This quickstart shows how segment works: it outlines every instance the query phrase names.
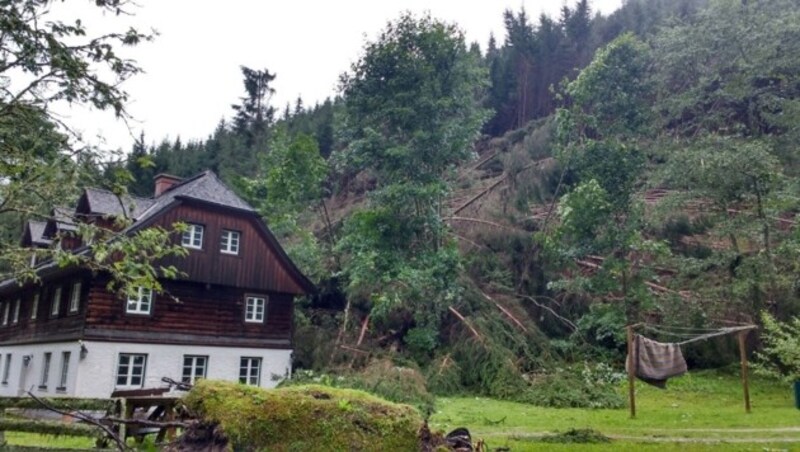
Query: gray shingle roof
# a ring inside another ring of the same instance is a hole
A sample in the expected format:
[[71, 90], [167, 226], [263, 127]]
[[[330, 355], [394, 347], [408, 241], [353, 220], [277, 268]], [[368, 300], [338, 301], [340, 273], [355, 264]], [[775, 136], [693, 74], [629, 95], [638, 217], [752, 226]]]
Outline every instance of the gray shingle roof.
[[32, 244], [37, 245], [49, 246], [53, 242], [43, 236], [47, 223], [43, 221], [30, 220], [27, 225], [30, 235]]
[[60, 206], [53, 209], [52, 216], [56, 223], [58, 231], [77, 231], [77, 226], [74, 221], [74, 210], [67, 207]]
[[118, 196], [110, 191], [94, 188], [87, 188], [85, 191], [86, 198], [90, 210], [93, 214], [106, 215], [123, 216], [129, 218], [135, 218], [150, 207], [154, 203], [154, 199], [149, 199], [130, 196]]
[[195, 199], [209, 203], [254, 212], [253, 208], [230, 189], [212, 172], [212, 171], [207, 170], [172, 187], [159, 196], [152, 199], [152, 204], [146, 209], [136, 215], [133, 227], [159, 213], [162, 209], [171, 204], [178, 198], [186, 198]]

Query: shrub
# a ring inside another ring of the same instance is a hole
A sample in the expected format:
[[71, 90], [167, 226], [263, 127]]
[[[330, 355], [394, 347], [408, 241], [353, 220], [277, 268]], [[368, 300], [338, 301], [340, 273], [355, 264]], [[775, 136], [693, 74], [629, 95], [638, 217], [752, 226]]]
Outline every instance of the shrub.
[[618, 385], [625, 377], [625, 373], [614, 371], [608, 364], [600, 363], [592, 367], [585, 364], [582, 370], [569, 368], [559, 369], [547, 374], [535, 376], [532, 380], [530, 388], [520, 395], [520, 401], [542, 406], [561, 408], [573, 407], [588, 408], [623, 408], [624, 400], [618, 391]]
[[386, 450], [413, 451], [418, 449], [417, 433], [423, 422], [419, 414], [413, 407], [387, 402], [360, 391], [333, 388], [317, 385], [298, 386], [268, 390], [228, 382], [201, 380], [184, 398], [187, 408], [200, 416], [202, 421], [218, 424], [234, 449], [251, 450], [351, 450], [382, 451]]
[[416, 368], [395, 365], [391, 360], [380, 359], [372, 361], [366, 368], [358, 372], [350, 371], [337, 375], [318, 373], [311, 371], [296, 371], [292, 378], [283, 382], [281, 386], [292, 386], [308, 384], [319, 384], [334, 387], [355, 389], [365, 391], [393, 402], [409, 404], [414, 406], [424, 413], [432, 412], [435, 400], [434, 396], [429, 393], [425, 378]]
[[762, 315], [764, 327], [762, 338], [765, 344], [762, 352], [758, 354], [758, 359], [755, 365], [756, 372], [783, 380], [788, 382], [800, 380], [800, 317], [795, 317], [785, 323], [780, 322], [765, 311]]

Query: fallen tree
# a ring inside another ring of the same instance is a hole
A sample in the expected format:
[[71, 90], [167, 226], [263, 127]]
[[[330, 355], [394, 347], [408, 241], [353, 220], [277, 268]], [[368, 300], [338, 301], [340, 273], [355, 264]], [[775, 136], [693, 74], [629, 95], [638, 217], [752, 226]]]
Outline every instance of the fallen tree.
[[[319, 450], [412, 451], [419, 450], [418, 433], [423, 421], [418, 411], [407, 405], [391, 403], [359, 391], [312, 385], [281, 388], [267, 391], [257, 388], [226, 382], [200, 380], [184, 399], [187, 409], [200, 420], [205, 429], [212, 429], [215, 433], [208, 435], [189, 431], [191, 439], [204, 438], [219, 445], [222, 436], [235, 449], [239, 447], [260, 450]], [[192, 447], [200, 446], [193, 442]]]

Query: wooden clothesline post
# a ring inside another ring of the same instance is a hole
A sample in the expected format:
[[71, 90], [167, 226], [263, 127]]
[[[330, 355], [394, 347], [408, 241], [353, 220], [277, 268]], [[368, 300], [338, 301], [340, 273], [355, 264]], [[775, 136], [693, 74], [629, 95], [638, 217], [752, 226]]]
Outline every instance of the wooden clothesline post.
[[635, 393], [635, 363], [633, 357], [634, 334], [633, 331], [634, 325], [630, 325], [626, 327], [627, 331], [627, 368], [629, 388], [629, 398], [630, 414], [631, 418], [636, 418]]
[[748, 365], [746, 349], [746, 337], [750, 330], [745, 330], [738, 333], [738, 342], [740, 354], [741, 368], [741, 374], [745, 406], [746, 413], [750, 414], [751, 408], [749, 391], [748, 372]]

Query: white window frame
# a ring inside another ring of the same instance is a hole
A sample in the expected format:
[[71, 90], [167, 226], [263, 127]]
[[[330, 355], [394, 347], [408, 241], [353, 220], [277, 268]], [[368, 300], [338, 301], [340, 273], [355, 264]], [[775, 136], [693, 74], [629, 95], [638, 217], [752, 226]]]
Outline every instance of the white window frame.
[[[205, 355], [183, 355], [183, 362], [181, 374], [181, 382], [185, 383], [194, 384], [198, 378], [203, 379], [207, 377], [209, 356]], [[202, 371], [198, 375], [198, 370]], [[189, 361], [187, 365], [187, 360]]]
[[10, 303], [9, 301], [5, 301], [4, 303], [3, 301], [3, 316], [2, 325], [4, 326], [8, 325], [10, 310]]
[[5, 356], [5, 366], [3, 370], [1, 385], [7, 385], [9, 380], [11, 363], [12, 359], [12, 354], [8, 352]]
[[34, 296], [32, 303], [32, 306], [30, 315], [30, 319], [32, 320], [36, 320], [40, 297], [40, 293], [37, 292]]
[[70, 300], [69, 311], [71, 313], [75, 313], [79, 311], [80, 307], [81, 295], [82, 283], [83, 282], [79, 281], [74, 283], [72, 287]]
[[225, 254], [238, 255], [240, 247], [241, 239], [241, 234], [239, 231], [224, 229], [223, 228], [221, 236], [220, 251]]
[[60, 285], [55, 287], [51, 301], [51, 305], [50, 316], [55, 317], [59, 315], [60, 309], [60, 304], [62, 291], [62, 287]]
[[[240, 357], [239, 382], [245, 384], [255, 386], [260, 386], [262, 359], [261, 357]], [[255, 382], [252, 381], [255, 377]]]
[[69, 365], [70, 365], [71, 353], [70, 351], [63, 351], [61, 364], [59, 384], [56, 390], [66, 390], [68, 381]]
[[245, 309], [245, 322], [250, 323], [265, 323], [268, 300], [268, 296], [246, 296]]
[[[132, 353], [120, 353], [118, 357], [114, 383], [116, 388], [139, 388], [144, 386], [146, 374], [148, 354]], [[137, 366], [133, 365], [136, 358], [142, 358], [141, 370], [141, 374], [135, 374], [134, 370]], [[124, 365], [127, 369], [124, 374], [121, 372], [123, 365], [123, 358], [127, 358], [127, 364]], [[140, 379], [140, 383], [136, 384], [132, 383], [133, 379], [137, 377]], [[120, 377], [125, 377], [125, 383], [120, 383]]]
[[202, 249], [203, 240], [204, 232], [204, 226], [199, 224], [191, 223], [187, 223], [187, 230], [183, 233], [181, 241], [182, 246], [187, 248], [196, 249]]
[[131, 314], [144, 314], [148, 315], [152, 313], [154, 301], [154, 295], [152, 289], [143, 287], [137, 287], [136, 296], [128, 295], [126, 305], [126, 313]]
[[14, 307], [13, 311], [12, 320], [11, 319], [12, 324], [17, 324], [19, 321], [19, 316], [21, 300], [20, 298], [16, 298], [14, 302]]
[[42, 369], [40, 377], [40, 382], [39, 389], [46, 390], [48, 385], [51, 361], [52, 361], [52, 352], [46, 352], [43, 354]]

